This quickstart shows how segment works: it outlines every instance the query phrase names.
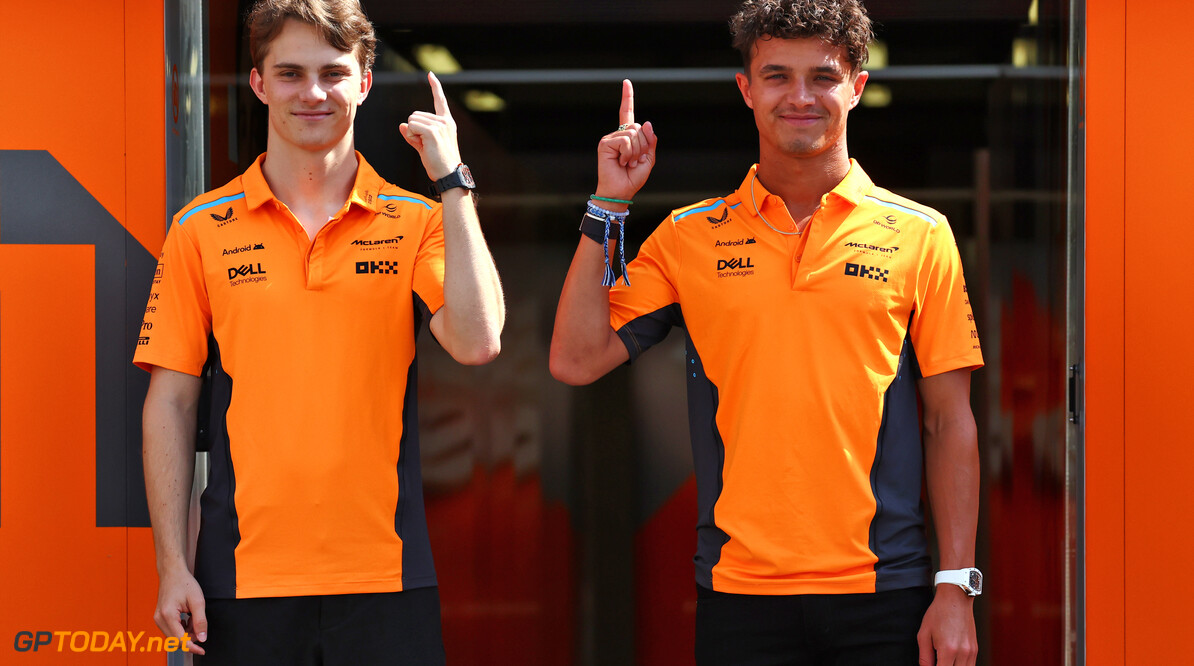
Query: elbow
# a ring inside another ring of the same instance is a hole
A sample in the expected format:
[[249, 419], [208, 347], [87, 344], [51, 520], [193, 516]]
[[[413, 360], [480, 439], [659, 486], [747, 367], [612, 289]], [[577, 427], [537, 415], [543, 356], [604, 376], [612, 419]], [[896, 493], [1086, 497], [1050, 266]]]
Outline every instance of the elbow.
[[453, 354], [453, 358], [462, 365], [477, 366], [488, 364], [497, 358], [501, 349], [500, 339], [495, 335], [493, 338], [484, 342], [477, 344]]
[[567, 357], [553, 348], [549, 360], [549, 369], [552, 376], [558, 381], [573, 386], [582, 386], [590, 384], [599, 377], [582, 364]]

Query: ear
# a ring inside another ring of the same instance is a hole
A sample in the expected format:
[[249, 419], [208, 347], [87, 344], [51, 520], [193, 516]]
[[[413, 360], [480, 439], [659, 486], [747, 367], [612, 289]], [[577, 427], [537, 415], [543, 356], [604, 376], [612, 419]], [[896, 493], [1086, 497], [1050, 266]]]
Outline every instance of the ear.
[[746, 105], [753, 110], [753, 102], [750, 90], [750, 78], [745, 74], [741, 72], [735, 74], [735, 80]]
[[860, 100], [867, 81], [869, 77], [869, 72], [865, 71], [860, 71], [856, 76], [853, 82], [853, 89], [850, 104], [850, 110], [856, 107]]
[[263, 79], [254, 66], [250, 73], [249, 82], [252, 90], [262, 103], [268, 105], [268, 103], [264, 89]]
[[370, 70], [364, 72], [361, 78], [360, 91], [360, 96], [357, 101], [358, 106], [364, 103], [371, 89], [373, 81], [372, 71]]

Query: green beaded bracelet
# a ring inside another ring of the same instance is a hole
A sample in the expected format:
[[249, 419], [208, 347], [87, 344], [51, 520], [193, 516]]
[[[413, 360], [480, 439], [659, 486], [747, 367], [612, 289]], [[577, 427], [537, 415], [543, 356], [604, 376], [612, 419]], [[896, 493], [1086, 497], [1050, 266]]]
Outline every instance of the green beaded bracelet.
[[603, 197], [594, 194], [590, 196], [590, 200], [594, 200], [599, 201], [618, 204], [631, 205], [634, 201], [628, 200], [611, 198]]

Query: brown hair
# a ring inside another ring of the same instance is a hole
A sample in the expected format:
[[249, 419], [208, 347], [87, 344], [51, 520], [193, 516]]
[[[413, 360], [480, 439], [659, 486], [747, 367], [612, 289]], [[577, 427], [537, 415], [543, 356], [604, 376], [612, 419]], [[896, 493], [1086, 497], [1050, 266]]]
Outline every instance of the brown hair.
[[314, 27], [331, 46], [345, 53], [355, 53], [363, 72], [371, 71], [375, 56], [376, 39], [373, 27], [357, 0], [258, 0], [245, 18], [250, 37], [250, 52], [254, 67], [261, 68], [270, 46], [288, 19], [293, 19]]
[[789, 39], [816, 38], [845, 49], [852, 71], [858, 72], [868, 57], [867, 43], [874, 38], [871, 21], [860, 0], [745, 0], [739, 10], [730, 20], [730, 31], [733, 39], [732, 44], [741, 53], [748, 75], [752, 52], [757, 40], [771, 38]]

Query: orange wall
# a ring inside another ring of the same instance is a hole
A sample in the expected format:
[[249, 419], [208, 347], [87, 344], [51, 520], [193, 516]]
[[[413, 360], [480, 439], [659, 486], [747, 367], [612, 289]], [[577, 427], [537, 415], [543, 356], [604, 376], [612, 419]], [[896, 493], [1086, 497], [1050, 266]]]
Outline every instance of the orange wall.
[[[0, 245], [0, 664], [31, 658], [38, 663], [159, 664], [166, 662], [163, 653], [126, 654], [118, 651], [80, 655], [43, 646], [36, 655], [13, 651], [17, 631], [131, 631], [157, 635], [152, 619], [156, 588], [151, 537], [147, 528], [96, 527], [95, 324], [94, 247], [83, 245]], [[20, 64], [20, 82], [8, 87], [0, 108], [0, 150], [48, 150], [88, 192], [156, 258], [165, 234], [164, 104], [162, 3], [158, 0], [62, 0], [32, 12], [28, 3], [0, 3], [0, 61]], [[0, 201], [0, 244], [4, 239], [4, 202]]]
[[1194, 133], [1190, 123], [1194, 92], [1181, 75], [1187, 52], [1187, 28], [1194, 19], [1194, 5], [1187, 0], [1088, 0], [1087, 88], [1087, 335], [1087, 505], [1087, 652], [1089, 664], [1154, 664], [1188, 660], [1188, 647], [1179, 639], [1187, 632], [1194, 581], [1184, 574], [1194, 543], [1190, 530], [1190, 508], [1194, 501], [1194, 439], [1188, 421], [1194, 358], [1185, 347], [1194, 339], [1194, 309], [1190, 305], [1186, 214], [1169, 210], [1183, 205], [1193, 177]]

